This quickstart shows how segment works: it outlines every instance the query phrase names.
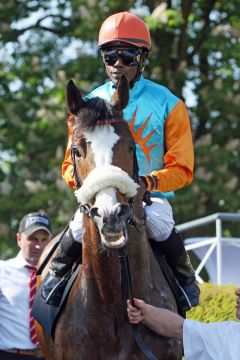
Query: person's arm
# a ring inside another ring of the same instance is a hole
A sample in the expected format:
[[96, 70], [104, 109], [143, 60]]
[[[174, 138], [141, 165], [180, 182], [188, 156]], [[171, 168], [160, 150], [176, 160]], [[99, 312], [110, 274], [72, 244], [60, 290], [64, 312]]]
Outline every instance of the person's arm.
[[142, 322], [152, 330], [161, 335], [167, 337], [176, 338], [174, 339], [183, 340], [183, 328], [184, 318], [177, 314], [173, 312], [166, 309], [158, 308], [145, 303], [143, 300], [138, 299], [134, 299], [134, 305], [133, 307], [128, 299], [128, 315], [130, 323], [135, 324]]
[[165, 124], [165, 144], [164, 167], [163, 169], [154, 171], [150, 174], [145, 176], [148, 191], [159, 191], [163, 192], [174, 191], [183, 187], [191, 183], [193, 179], [194, 155], [191, 127], [188, 113], [183, 101], [179, 101], [167, 117]]

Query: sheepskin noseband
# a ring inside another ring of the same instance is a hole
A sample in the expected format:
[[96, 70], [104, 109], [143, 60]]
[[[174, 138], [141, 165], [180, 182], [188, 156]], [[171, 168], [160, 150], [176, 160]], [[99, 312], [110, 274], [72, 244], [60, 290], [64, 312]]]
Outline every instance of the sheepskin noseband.
[[117, 188], [119, 192], [123, 194], [128, 197], [132, 197], [136, 195], [139, 185], [124, 171], [118, 167], [111, 165], [107, 165], [98, 167], [91, 171], [87, 177], [83, 182], [81, 188], [75, 191], [75, 194], [79, 203], [86, 204], [93, 200], [96, 194], [101, 191], [109, 187]]

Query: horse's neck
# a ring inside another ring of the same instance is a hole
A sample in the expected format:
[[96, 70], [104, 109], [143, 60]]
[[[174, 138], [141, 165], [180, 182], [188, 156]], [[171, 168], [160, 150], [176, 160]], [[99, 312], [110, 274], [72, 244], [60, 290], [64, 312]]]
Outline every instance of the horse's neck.
[[94, 292], [94, 297], [101, 299], [104, 301], [112, 299], [115, 287], [113, 289], [113, 285], [111, 279], [115, 277], [117, 278], [118, 262], [118, 258], [106, 250], [102, 250], [99, 235], [98, 229], [90, 218], [85, 218], [84, 230], [83, 235], [83, 264], [82, 268], [84, 280], [87, 290], [88, 288], [88, 293]]
[[132, 213], [133, 218], [136, 223], [136, 227], [129, 227], [129, 244], [128, 248], [129, 258], [131, 269], [133, 282], [133, 295], [136, 297], [148, 297], [149, 293], [150, 286], [152, 282], [152, 273], [151, 268], [152, 254], [147, 237], [145, 219], [145, 214], [143, 209], [141, 196], [136, 196], [133, 204]]
[[128, 254], [130, 266], [132, 277], [132, 281], [134, 296], [140, 297], [144, 295], [146, 296], [149, 290], [149, 286], [152, 280], [151, 267], [150, 263], [151, 261], [151, 251], [148, 243], [146, 234], [145, 225], [141, 224], [136, 228], [129, 228], [129, 237]]

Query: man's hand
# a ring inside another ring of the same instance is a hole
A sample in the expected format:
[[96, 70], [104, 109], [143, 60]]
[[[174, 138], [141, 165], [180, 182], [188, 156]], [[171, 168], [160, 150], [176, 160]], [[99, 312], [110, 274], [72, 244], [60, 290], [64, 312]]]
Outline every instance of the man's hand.
[[133, 324], [136, 324], [144, 320], [144, 318], [147, 312], [147, 304], [142, 300], [134, 298], [134, 307], [131, 303], [129, 299], [127, 303], [128, 305], [127, 311], [128, 311], [129, 322]]

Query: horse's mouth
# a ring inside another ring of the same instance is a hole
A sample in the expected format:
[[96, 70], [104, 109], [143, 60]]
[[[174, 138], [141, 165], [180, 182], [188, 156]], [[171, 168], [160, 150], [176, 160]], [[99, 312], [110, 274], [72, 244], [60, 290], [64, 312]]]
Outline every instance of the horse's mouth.
[[114, 234], [102, 236], [102, 241], [104, 245], [108, 248], [113, 249], [117, 249], [122, 247], [126, 244], [127, 240], [127, 238], [122, 234], [124, 233], [120, 233], [118, 234]]

